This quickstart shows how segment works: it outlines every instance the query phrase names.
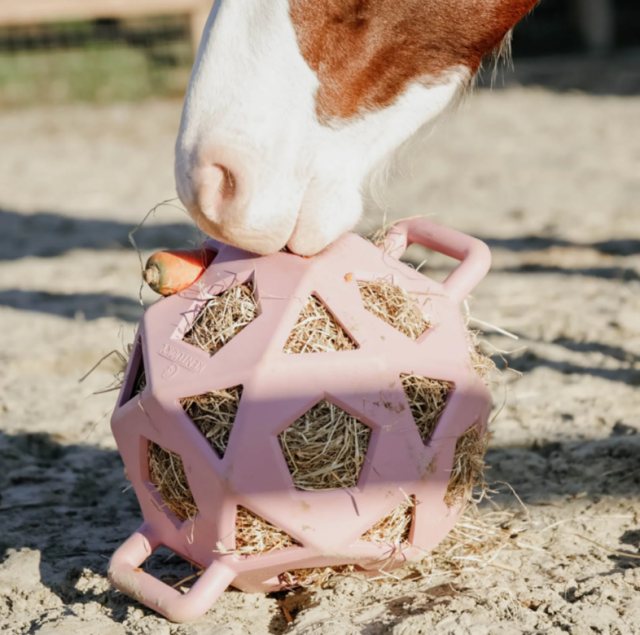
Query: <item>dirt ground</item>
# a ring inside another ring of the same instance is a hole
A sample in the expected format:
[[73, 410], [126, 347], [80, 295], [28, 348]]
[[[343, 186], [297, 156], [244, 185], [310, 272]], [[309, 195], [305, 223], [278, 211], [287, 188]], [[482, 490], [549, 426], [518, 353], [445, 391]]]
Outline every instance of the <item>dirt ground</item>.
[[[640, 176], [640, 97], [557, 92], [536, 87], [512, 87], [495, 92], [479, 91], [431, 136], [428, 145], [408, 152], [386, 205], [388, 218], [423, 213], [484, 238], [494, 250], [494, 269], [472, 299], [473, 316], [517, 335], [518, 339], [487, 332], [486, 345], [497, 354], [509, 350], [505, 389], [496, 391], [496, 402], [505, 404], [495, 422], [488, 461], [494, 501], [481, 509], [499, 537], [497, 547], [478, 542], [479, 557], [453, 561], [458, 569], [374, 583], [349, 576], [315, 592], [273, 596], [227, 591], [202, 621], [183, 626], [172, 625], [110, 588], [104, 576], [110, 554], [140, 522], [136, 501], [125, 480], [108, 424], [115, 393], [91, 394], [111, 383], [115, 362], [106, 363], [81, 384], [78, 379], [104, 354], [130, 343], [139, 315], [139, 263], [126, 235], [155, 203], [173, 197], [172, 146], [181, 105], [161, 102], [103, 107], [73, 106], [0, 113], [0, 218], [0, 629], [3, 633], [180, 634], [287, 633], [291, 634], [546, 633], [638, 633], [640, 629]], [[144, 248], [187, 244], [193, 237], [184, 213], [165, 205], [138, 235]], [[441, 263], [432, 259], [426, 269], [442, 276]]]

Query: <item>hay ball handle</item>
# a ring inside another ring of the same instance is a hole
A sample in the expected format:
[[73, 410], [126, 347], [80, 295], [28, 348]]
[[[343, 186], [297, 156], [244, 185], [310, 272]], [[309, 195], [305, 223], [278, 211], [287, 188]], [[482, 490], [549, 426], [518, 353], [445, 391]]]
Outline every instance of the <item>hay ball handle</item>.
[[384, 241], [384, 251], [399, 259], [411, 244], [416, 243], [460, 261], [459, 265], [448, 275], [443, 285], [448, 296], [456, 302], [462, 302], [485, 276], [490, 268], [491, 256], [488, 246], [482, 241], [452, 229], [442, 226], [423, 218], [403, 220], [392, 226]]
[[130, 536], [115, 552], [110, 562], [108, 576], [110, 581], [116, 588], [153, 610], [161, 614], [173, 622], [186, 622], [196, 619], [205, 613], [232, 582], [236, 575], [232, 569], [220, 561], [215, 561], [207, 568], [188, 592], [184, 594], [142, 570], [140, 566], [161, 545], [155, 538], [149, 526], [143, 525]]

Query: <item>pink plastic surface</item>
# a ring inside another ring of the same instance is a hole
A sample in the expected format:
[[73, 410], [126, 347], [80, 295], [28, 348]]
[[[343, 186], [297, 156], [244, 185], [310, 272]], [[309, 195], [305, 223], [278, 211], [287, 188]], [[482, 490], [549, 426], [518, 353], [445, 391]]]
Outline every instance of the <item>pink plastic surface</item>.
[[[352, 233], [311, 259], [284, 253], [261, 257], [219, 244], [218, 254], [203, 276], [188, 290], [158, 302], [147, 310], [138, 332], [139, 351], [134, 353], [112, 422], [113, 432], [146, 521], [114, 554], [108, 575], [116, 587], [174, 621], [187, 621], [202, 615], [229, 584], [246, 591], [269, 591], [283, 587], [278, 576], [287, 570], [354, 563], [366, 570], [388, 569], [405, 561], [421, 559], [448, 534], [461, 509], [445, 505], [444, 499], [457, 438], [475, 423], [485, 427], [491, 404], [489, 392], [470, 364], [469, 345], [460, 304], [488, 271], [491, 256], [484, 242], [420, 218], [396, 223], [381, 249]], [[337, 405], [373, 429], [357, 488], [302, 492], [294, 487], [277, 435], [323, 398]], [[250, 279], [253, 283], [260, 315], [213, 356], [181, 340], [208, 299]], [[424, 314], [433, 325], [415, 342], [365, 310], [356, 282], [377, 279], [388, 280], [424, 300]], [[283, 353], [283, 346], [311, 294], [319, 298], [358, 345], [356, 350], [295, 355]], [[179, 399], [242, 384], [242, 397], [224, 458], [219, 458], [180, 406]], [[181, 456], [199, 512], [194, 519], [181, 522], [168, 511], [149, 479], [146, 455], [149, 440]], [[456, 384], [431, 439], [424, 445], [414, 422], [399, 377], [407, 372]], [[235, 515], [239, 504], [288, 533], [300, 545], [251, 557], [234, 554]], [[138, 567], [160, 544], [207, 570], [185, 595], [164, 584]], [[368, 529], [406, 500], [411, 495], [417, 501], [408, 546], [390, 545], [359, 540]], [[438, 283], [397, 260], [413, 241], [461, 261], [444, 283]], [[129, 399], [141, 354], [148, 382], [142, 393]]]

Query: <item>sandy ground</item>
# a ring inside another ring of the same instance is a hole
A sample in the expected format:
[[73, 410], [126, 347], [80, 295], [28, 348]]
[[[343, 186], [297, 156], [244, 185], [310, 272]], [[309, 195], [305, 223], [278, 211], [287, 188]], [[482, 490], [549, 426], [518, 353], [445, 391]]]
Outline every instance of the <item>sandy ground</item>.
[[[3, 633], [180, 634], [228, 633], [363, 634], [472, 633], [640, 633], [640, 306], [640, 98], [561, 93], [535, 88], [511, 88], [475, 94], [456, 116], [439, 127], [424, 150], [411, 150], [387, 204], [389, 216], [427, 213], [488, 240], [494, 252], [494, 271], [475, 293], [472, 315], [516, 334], [518, 339], [486, 334], [487, 346], [509, 351], [506, 391], [497, 391], [496, 401], [507, 400], [493, 427], [494, 436], [488, 457], [502, 547], [480, 562], [459, 561], [460, 572], [374, 583], [348, 577], [314, 593], [272, 597], [228, 591], [202, 621], [184, 626], [171, 625], [110, 588], [104, 575], [110, 553], [140, 522], [136, 501], [126, 484], [107, 421], [115, 394], [91, 395], [111, 382], [114, 364], [105, 364], [80, 385], [78, 380], [100, 356], [131, 341], [140, 309], [138, 259], [127, 243], [127, 234], [153, 204], [172, 197], [172, 147], [180, 104], [162, 103], [94, 108], [82, 106], [1, 113], [0, 120], [0, 422], [0, 629]], [[140, 236], [144, 248], [188, 243], [192, 236], [182, 212], [164, 206]], [[431, 260], [433, 275], [443, 275], [441, 262]], [[155, 562], [165, 571], [173, 563]]]

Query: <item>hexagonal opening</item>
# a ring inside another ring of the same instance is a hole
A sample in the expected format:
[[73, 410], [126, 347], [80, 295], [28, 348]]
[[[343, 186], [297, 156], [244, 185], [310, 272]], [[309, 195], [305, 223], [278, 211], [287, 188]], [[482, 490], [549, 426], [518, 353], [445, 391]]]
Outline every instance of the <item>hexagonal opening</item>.
[[242, 555], [259, 555], [294, 546], [301, 545], [285, 532], [249, 510], [242, 506], [238, 506], [236, 515], [235, 530], [235, 552]]
[[327, 400], [323, 400], [306, 412], [291, 425], [278, 435], [279, 441], [296, 489], [304, 490], [317, 490], [356, 487], [365, 459], [371, 435], [371, 429], [352, 415]]
[[438, 380], [412, 374], [402, 374], [400, 378], [406, 396], [417, 428], [424, 443], [428, 443], [432, 436], [454, 388], [454, 383], [442, 380]]
[[362, 535], [361, 540], [365, 541], [385, 544], [390, 545], [401, 545], [409, 542], [416, 504], [416, 500], [415, 496], [409, 496], [388, 515], [381, 519]]
[[453, 464], [444, 500], [447, 505], [452, 506], [470, 499], [475, 487], [485, 488], [484, 474], [485, 468], [484, 456], [488, 447], [489, 437], [488, 431], [477, 422], [466, 430], [457, 440], [454, 455]]
[[283, 349], [285, 353], [292, 354], [329, 352], [353, 350], [358, 348], [357, 344], [340, 324], [324, 303], [315, 295], [311, 295], [300, 314], [296, 323], [287, 340]]
[[165, 507], [177, 518], [182, 521], [194, 518], [199, 511], [188, 483], [182, 459], [179, 455], [149, 440], [147, 447], [147, 454], [149, 479], [159, 493]]
[[424, 316], [422, 306], [415, 297], [400, 287], [385, 280], [375, 280], [371, 281], [357, 281], [364, 308], [381, 320], [411, 339], [416, 340], [430, 328], [431, 324]]
[[213, 391], [199, 395], [181, 399], [180, 403], [186, 413], [194, 424], [203, 435], [218, 457], [223, 458], [226, 451], [230, 436], [237, 413], [243, 389], [241, 385]]
[[258, 305], [254, 295], [254, 286], [252, 281], [247, 282], [233, 287], [207, 301], [194, 321], [183, 337], [184, 341], [213, 355], [217, 352], [237, 335], [249, 324], [259, 316]]

